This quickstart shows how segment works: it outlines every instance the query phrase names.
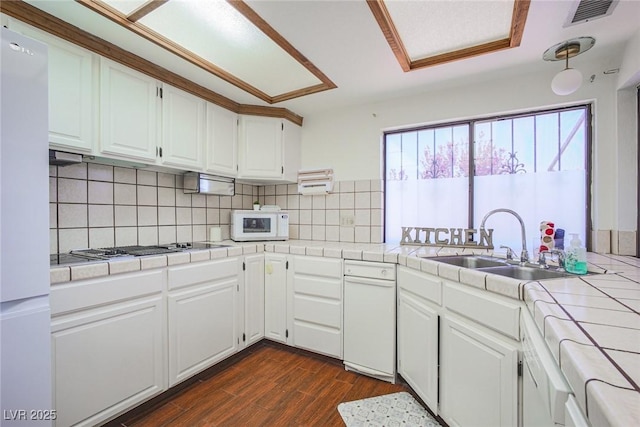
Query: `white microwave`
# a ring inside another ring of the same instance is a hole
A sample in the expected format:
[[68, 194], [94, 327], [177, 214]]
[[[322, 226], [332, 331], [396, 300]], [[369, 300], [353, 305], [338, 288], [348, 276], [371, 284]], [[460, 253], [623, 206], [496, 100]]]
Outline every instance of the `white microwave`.
[[232, 240], [237, 241], [257, 241], [280, 240], [288, 240], [289, 236], [289, 217], [288, 212], [283, 211], [271, 212], [248, 210], [235, 210], [231, 212], [231, 218], [230, 235]]

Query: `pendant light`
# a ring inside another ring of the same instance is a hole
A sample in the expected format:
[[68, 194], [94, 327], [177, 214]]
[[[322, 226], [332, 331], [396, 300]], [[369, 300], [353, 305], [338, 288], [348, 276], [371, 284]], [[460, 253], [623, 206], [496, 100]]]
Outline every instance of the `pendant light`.
[[576, 91], [582, 85], [582, 75], [580, 71], [569, 67], [569, 58], [572, 58], [590, 49], [595, 43], [595, 39], [591, 37], [578, 37], [555, 45], [546, 50], [543, 55], [543, 59], [549, 61], [556, 61], [565, 60], [565, 69], [558, 73], [553, 79], [551, 83], [551, 87], [554, 93], [558, 95], [568, 95]]

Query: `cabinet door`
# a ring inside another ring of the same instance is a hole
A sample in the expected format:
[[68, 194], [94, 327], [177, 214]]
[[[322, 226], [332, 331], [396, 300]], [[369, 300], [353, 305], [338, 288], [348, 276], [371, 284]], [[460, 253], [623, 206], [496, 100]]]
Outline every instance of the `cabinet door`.
[[161, 159], [163, 164], [186, 168], [192, 170], [199, 170], [203, 168], [204, 160], [204, 143], [206, 127], [205, 101], [200, 98], [166, 84], [164, 84], [162, 90], [162, 146]]
[[287, 274], [287, 256], [279, 254], [265, 254], [265, 324], [265, 337], [272, 340], [284, 343], [289, 341], [288, 333]]
[[211, 103], [207, 103], [206, 158], [206, 171], [228, 176], [236, 176], [238, 171], [237, 152], [238, 115], [230, 111], [215, 105]]
[[74, 152], [91, 152], [93, 148], [94, 134], [94, 113], [97, 101], [94, 97], [93, 78], [93, 66], [94, 54], [70, 43], [33, 28], [19, 21], [10, 19], [10, 28], [23, 34], [41, 41], [48, 45], [49, 139], [52, 148], [70, 149]]
[[52, 320], [52, 341], [54, 392], [57, 417], [56, 425], [62, 426], [79, 425], [99, 425], [103, 421], [165, 390], [166, 366], [166, 341], [165, 336], [166, 324], [164, 299], [160, 296], [156, 296], [105, 306], [68, 315]]
[[238, 348], [237, 327], [237, 310], [238, 282], [237, 277], [208, 283], [169, 293], [168, 301], [169, 337], [169, 385], [173, 386], [236, 352]]
[[159, 105], [157, 96], [158, 88], [155, 80], [143, 74], [101, 57], [100, 92], [100, 100], [101, 152], [107, 154], [118, 155], [130, 158], [144, 160], [155, 164], [158, 132], [158, 111]]
[[283, 125], [282, 120], [268, 117], [250, 116], [241, 116], [240, 120], [239, 161], [239, 177], [260, 179], [265, 178], [281, 178], [283, 173]]
[[263, 254], [246, 256], [244, 262], [245, 266], [244, 283], [245, 290], [244, 295], [244, 323], [243, 342], [246, 347], [258, 341], [264, 337], [264, 322], [265, 318], [264, 314], [265, 308], [265, 260]]
[[514, 426], [518, 424], [518, 352], [515, 342], [510, 343], [469, 322], [446, 316], [442, 319], [441, 352], [441, 400], [440, 415], [449, 426], [467, 426], [472, 425], [495, 426]]
[[297, 182], [298, 176], [298, 171], [300, 170], [301, 160], [301, 127], [286, 120], [283, 120], [283, 139], [284, 161], [283, 180], [289, 182]]
[[420, 298], [400, 289], [398, 295], [398, 371], [428, 406], [433, 413], [437, 415], [438, 405], [438, 313]]

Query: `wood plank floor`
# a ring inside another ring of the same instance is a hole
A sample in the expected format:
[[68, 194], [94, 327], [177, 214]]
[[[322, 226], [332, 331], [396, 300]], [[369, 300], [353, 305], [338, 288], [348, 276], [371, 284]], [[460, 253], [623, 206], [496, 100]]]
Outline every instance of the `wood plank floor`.
[[244, 351], [244, 356], [218, 372], [201, 378], [168, 400], [164, 399], [141, 414], [134, 410], [108, 424], [132, 427], [157, 426], [344, 426], [337, 409], [338, 403], [402, 391], [409, 391], [408, 387], [400, 384], [392, 384], [345, 371], [343, 365], [338, 361], [264, 341]]

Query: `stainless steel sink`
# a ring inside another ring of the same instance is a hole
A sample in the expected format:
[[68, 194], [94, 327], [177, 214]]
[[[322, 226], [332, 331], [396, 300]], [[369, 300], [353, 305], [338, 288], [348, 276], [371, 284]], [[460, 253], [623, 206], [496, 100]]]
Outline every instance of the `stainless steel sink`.
[[508, 260], [486, 256], [478, 255], [454, 255], [448, 256], [433, 257], [429, 259], [434, 261], [465, 268], [473, 269], [489, 273], [521, 280], [540, 280], [560, 278], [574, 276], [561, 270], [542, 269], [535, 264], [531, 264], [521, 265], [514, 260]]
[[444, 256], [429, 258], [431, 260], [461, 267], [474, 269], [490, 267], [494, 267], [507, 266], [506, 261], [497, 258], [475, 255], [454, 255], [450, 256]]
[[509, 265], [509, 266], [481, 268], [481, 270], [485, 272], [522, 280], [539, 280], [559, 278], [572, 276], [572, 275], [563, 271], [551, 270], [538, 268]]

